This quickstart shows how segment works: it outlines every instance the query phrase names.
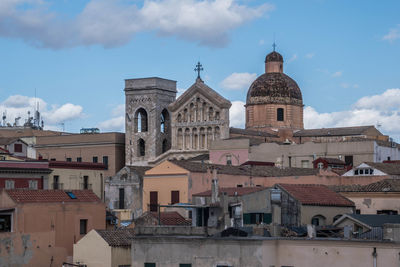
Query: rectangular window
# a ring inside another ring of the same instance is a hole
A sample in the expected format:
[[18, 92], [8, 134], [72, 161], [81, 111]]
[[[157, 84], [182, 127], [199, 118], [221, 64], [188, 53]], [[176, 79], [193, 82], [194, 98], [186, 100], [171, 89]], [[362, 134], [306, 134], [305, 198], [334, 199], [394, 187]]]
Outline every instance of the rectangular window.
[[284, 109], [282, 108], [278, 108], [277, 111], [277, 121], [284, 121]]
[[11, 214], [0, 214], [0, 232], [11, 232], [12, 230], [12, 223]]
[[98, 163], [98, 158], [99, 157], [95, 156], [93, 158], [93, 163]]
[[82, 162], [82, 158], [81, 157], [77, 157], [77, 161], [76, 159], [77, 162]]
[[58, 175], [54, 175], [53, 178], [53, 189], [60, 189], [59, 186], [60, 188], [59, 183], [59, 177]]
[[360, 175], [363, 175], [364, 174], [364, 170], [362, 169], [360, 169], [359, 172]]
[[158, 211], [158, 192], [156, 191], [151, 191], [150, 194], [150, 211]]
[[301, 167], [304, 168], [309, 168], [309, 161], [307, 160], [302, 160], [301, 163]]
[[192, 264], [179, 264], [179, 267], [192, 267]]
[[232, 165], [232, 160], [231, 155], [226, 155], [226, 165], [230, 165], [228, 166]]
[[72, 158], [66, 158], [67, 163], [68, 162], [72, 162]]
[[171, 204], [175, 204], [180, 202], [179, 195], [179, 191], [171, 191]]
[[56, 161], [56, 158], [51, 158], [50, 161]]
[[144, 263], [144, 267], [156, 267], [156, 263]]
[[125, 208], [124, 203], [124, 198], [125, 192], [124, 188], [120, 188], [119, 191], [119, 207], [117, 208], [122, 209], [124, 209]]
[[5, 188], [8, 189], [14, 189], [15, 187], [15, 182], [12, 180], [6, 180], [5, 183]]
[[80, 222], [80, 234], [83, 235], [87, 233], [87, 219], [81, 219]]
[[353, 164], [353, 157], [352, 155], [349, 155], [345, 156], [345, 162], [347, 166], [352, 166]]
[[22, 144], [14, 144], [14, 152], [22, 152]]
[[106, 167], [106, 170], [108, 170], [108, 156], [103, 156], [103, 163]]
[[34, 180], [29, 180], [29, 189], [36, 190], [38, 189], [38, 181]]
[[359, 175], [359, 170], [357, 169], [355, 170], [354, 171], [354, 175]]

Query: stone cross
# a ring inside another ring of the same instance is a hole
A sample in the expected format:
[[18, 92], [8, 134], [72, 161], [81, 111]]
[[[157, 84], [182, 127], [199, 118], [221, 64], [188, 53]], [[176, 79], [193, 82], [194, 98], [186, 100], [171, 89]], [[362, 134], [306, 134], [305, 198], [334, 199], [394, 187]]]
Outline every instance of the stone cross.
[[196, 71], [198, 74], [197, 79], [200, 79], [200, 71], [201, 71], [205, 70], [203, 69], [201, 64], [202, 63], [198, 62], [195, 69], [193, 70]]

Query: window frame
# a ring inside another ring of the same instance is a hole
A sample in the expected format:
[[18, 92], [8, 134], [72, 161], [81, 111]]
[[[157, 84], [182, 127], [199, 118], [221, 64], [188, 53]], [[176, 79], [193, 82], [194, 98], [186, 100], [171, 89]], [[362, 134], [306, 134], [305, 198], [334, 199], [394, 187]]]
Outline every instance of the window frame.
[[87, 230], [88, 223], [88, 219], [80, 219], [80, 235], [86, 235], [88, 231]]

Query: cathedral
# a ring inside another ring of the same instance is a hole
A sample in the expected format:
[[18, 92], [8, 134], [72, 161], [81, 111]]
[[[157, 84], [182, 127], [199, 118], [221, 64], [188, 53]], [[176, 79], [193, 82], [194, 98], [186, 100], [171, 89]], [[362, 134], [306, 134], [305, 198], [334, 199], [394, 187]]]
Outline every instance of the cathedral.
[[195, 70], [199, 72], [195, 83], [176, 99], [176, 81], [169, 80], [155, 77], [151, 78], [129, 79], [125, 81], [126, 111], [125, 127], [126, 131], [126, 166], [141, 166], [154, 165], [166, 159], [183, 160], [207, 154], [213, 141], [224, 139], [247, 138], [262, 142], [301, 143], [305, 141], [344, 141], [347, 137], [360, 136], [371, 138], [382, 139], [383, 135], [374, 127], [348, 127], [325, 129], [304, 129], [303, 118], [303, 102], [301, 90], [295, 81], [283, 72], [283, 57], [275, 49], [265, 57], [265, 73], [259, 76], [248, 89], [245, 108], [246, 112], [245, 129], [229, 128], [229, 110], [231, 102], [206, 85], [200, 76], [201, 65], [198, 63]]

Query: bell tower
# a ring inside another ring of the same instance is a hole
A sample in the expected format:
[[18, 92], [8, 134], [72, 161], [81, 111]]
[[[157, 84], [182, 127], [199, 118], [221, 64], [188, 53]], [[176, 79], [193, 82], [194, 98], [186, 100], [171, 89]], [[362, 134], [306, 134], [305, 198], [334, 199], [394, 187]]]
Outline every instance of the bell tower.
[[125, 105], [126, 109], [125, 120], [125, 129], [126, 133], [125, 142], [125, 149], [126, 165], [131, 166], [142, 166], [147, 165], [148, 161], [154, 160], [156, 157], [170, 149], [171, 145], [171, 126], [170, 113], [167, 106], [174, 101], [176, 96], [176, 81], [154, 77], [152, 78], [130, 79], [125, 80]]

